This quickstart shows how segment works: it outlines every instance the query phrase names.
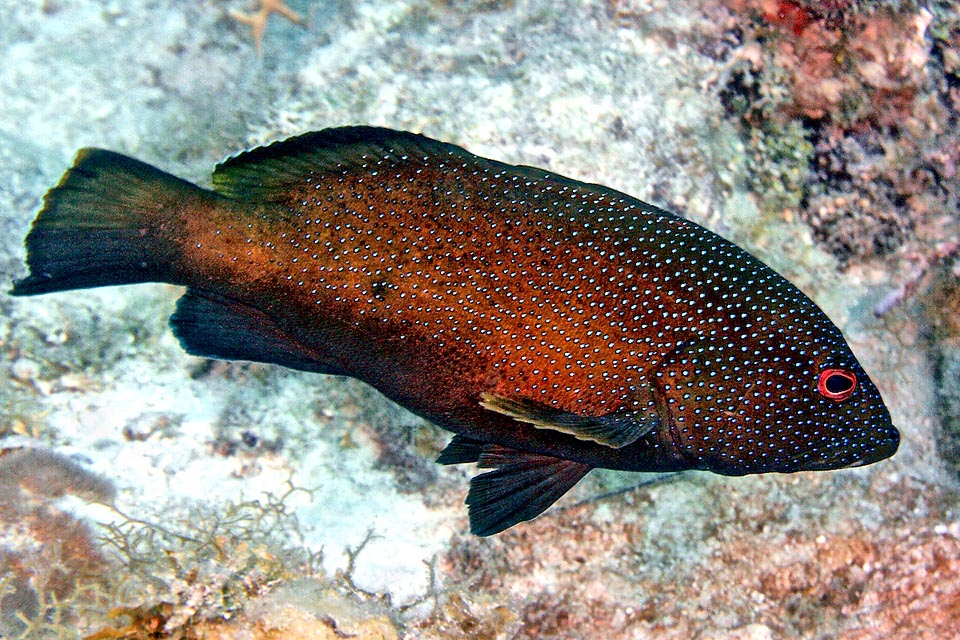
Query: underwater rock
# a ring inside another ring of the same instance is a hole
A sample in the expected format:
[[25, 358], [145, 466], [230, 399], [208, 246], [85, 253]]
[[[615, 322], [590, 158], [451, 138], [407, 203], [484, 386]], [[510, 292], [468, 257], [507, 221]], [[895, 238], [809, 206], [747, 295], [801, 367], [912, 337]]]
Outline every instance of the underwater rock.
[[240, 637], [256, 640], [339, 640], [346, 637], [361, 640], [396, 640], [400, 637], [397, 627], [388, 614], [388, 609], [375, 600], [365, 600], [321, 580], [304, 578], [285, 583], [261, 598], [251, 601], [242, 613], [228, 622], [209, 622], [194, 626], [190, 631], [207, 640], [230, 640]]
[[919, 294], [914, 304], [923, 314], [929, 326], [928, 349], [935, 368], [941, 423], [939, 443], [940, 453], [951, 468], [955, 476], [960, 480], [960, 259], [940, 266], [934, 273], [935, 281]]

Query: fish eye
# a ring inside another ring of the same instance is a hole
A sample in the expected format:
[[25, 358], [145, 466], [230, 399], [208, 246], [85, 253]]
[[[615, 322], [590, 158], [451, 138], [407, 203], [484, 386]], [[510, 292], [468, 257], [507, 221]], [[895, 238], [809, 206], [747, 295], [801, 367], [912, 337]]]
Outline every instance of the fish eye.
[[819, 375], [817, 388], [820, 393], [827, 398], [836, 401], [842, 401], [848, 399], [853, 393], [857, 386], [857, 380], [855, 375], [848, 370], [835, 368], [829, 368], [822, 371]]

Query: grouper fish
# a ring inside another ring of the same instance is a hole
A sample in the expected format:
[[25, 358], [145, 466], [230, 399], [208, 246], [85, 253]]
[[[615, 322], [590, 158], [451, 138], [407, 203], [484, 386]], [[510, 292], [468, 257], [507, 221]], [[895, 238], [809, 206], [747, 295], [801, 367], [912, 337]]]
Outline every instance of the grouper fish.
[[216, 167], [209, 191], [122, 154], [85, 148], [45, 201], [26, 239], [28, 275], [14, 283], [11, 293], [18, 296], [142, 282], [166, 282], [186, 287], [170, 323], [186, 351], [202, 357], [278, 364], [293, 369], [358, 378], [406, 408], [456, 434], [437, 460], [443, 464], [475, 463], [486, 471], [472, 479], [467, 499], [471, 532], [484, 537], [541, 514], [594, 467], [659, 473], [697, 468], [727, 475], [836, 469], [873, 463], [895, 453], [900, 439], [880, 394], [833, 323], [807, 296], [751, 254], [696, 224], [620, 192], [537, 169], [493, 161], [421, 135], [370, 127], [344, 127], [309, 133], [238, 154]]

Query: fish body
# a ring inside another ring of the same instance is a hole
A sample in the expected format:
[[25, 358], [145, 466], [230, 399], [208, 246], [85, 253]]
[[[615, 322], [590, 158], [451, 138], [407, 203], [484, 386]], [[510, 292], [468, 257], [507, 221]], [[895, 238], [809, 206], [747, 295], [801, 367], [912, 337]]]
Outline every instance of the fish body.
[[209, 191], [130, 158], [104, 150], [84, 149], [58, 186], [50, 191], [26, 241], [30, 274], [13, 285], [14, 296], [152, 280], [187, 287], [170, 322], [186, 350], [199, 356], [269, 362], [296, 369], [360, 378], [406, 408], [457, 434], [438, 460], [446, 464], [473, 462], [491, 470], [473, 479], [468, 499], [472, 532], [486, 536], [538, 515], [594, 467], [639, 471], [707, 470], [729, 475], [839, 468], [870, 463], [894, 454], [900, 439], [880, 395], [836, 327], [808, 297], [749, 253], [690, 221], [608, 188], [475, 156], [462, 148], [413, 134], [369, 127], [348, 127], [311, 133], [239, 154], [216, 167]]

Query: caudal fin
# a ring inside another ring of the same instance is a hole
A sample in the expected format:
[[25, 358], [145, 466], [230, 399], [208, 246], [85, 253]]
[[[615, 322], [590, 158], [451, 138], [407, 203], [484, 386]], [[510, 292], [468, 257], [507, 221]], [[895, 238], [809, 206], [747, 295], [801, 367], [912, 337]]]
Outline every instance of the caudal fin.
[[10, 294], [20, 296], [74, 289], [155, 281], [176, 282], [177, 246], [175, 241], [180, 210], [212, 195], [190, 183], [127, 156], [99, 149], [83, 149], [78, 154], [72, 168], [66, 172], [58, 185], [45, 195], [44, 204], [26, 239], [28, 276], [15, 282]]

